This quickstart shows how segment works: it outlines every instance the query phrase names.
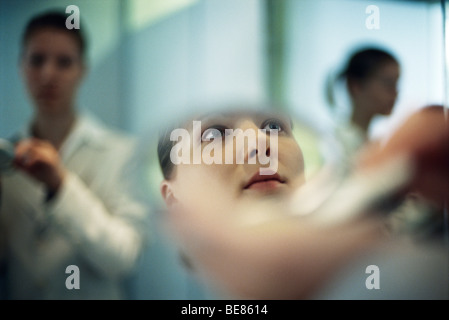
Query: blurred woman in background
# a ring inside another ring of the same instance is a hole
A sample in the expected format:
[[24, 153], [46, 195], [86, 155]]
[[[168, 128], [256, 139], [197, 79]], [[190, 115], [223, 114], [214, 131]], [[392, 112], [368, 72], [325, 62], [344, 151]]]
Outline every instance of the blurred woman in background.
[[26, 26], [23, 36], [20, 65], [25, 84], [34, 108], [33, 118], [14, 139], [14, 169], [1, 177], [1, 188], [0, 226], [4, 240], [0, 249], [0, 257], [6, 266], [7, 299], [126, 299], [126, 293], [123, 282], [133, 270], [146, 242], [148, 223], [148, 209], [134, 196], [129, 171], [135, 144], [133, 138], [106, 126], [79, 111], [76, 102], [77, 93], [86, 71], [86, 44], [84, 36], [80, 29], [66, 29], [67, 14], [51, 11], [33, 17]]
[[369, 138], [369, 130], [373, 119], [377, 116], [389, 116], [392, 112], [398, 95], [398, 91], [397, 87], [400, 76], [400, 64], [397, 58], [391, 53], [384, 49], [373, 47], [368, 47], [355, 51], [349, 58], [342, 71], [341, 70], [335, 79], [330, 79], [327, 85], [327, 96], [329, 104], [334, 108], [341, 107], [337, 99], [336, 84], [343, 83], [348, 95], [350, 104], [350, 110], [349, 119], [343, 124], [337, 124], [336, 133], [336, 137], [343, 145], [347, 153], [355, 153]]

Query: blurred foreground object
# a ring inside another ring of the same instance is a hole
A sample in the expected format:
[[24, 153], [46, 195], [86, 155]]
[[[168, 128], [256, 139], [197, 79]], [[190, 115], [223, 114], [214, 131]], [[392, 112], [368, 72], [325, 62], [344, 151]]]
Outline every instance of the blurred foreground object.
[[[438, 212], [440, 217], [444, 214], [443, 201], [447, 199], [449, 131], [442, 107], [432, 106], [413, 114], [397, 131], [385, 145], [367, 145], [360, 157], [335, 173], [331, 170], [300, 185], [290, 202], [268, 197], [246, 202], [228, 202], [227, 207], [217, 206], [215, 197], [204, 197], [201, 205], [194, 210], [185, 203], [176, 203], [167, 215], [168, 227], [183, 252], [191, 264], [192, 270], [205, 280], [234, 297], [256, 299], [338, 299], [342, 298], [363, 299], [448, 299], [449, 278], [447, 274], [448, 250], [443, 241], [425, 238], [415, 242], [397, 235], [389, 226], [391, 217], [407, 203], [407, 196], [416, 194]], [[368, 265], [378, 265], [383, 285], [379, 291], [370, 291], [364, 283], [368, 276], [365, 271]], [[303, 202], [294, 197], [300, 195]], [[354, 296], [362, 291], [364, 295]], [[419, 215], [421, 210], [413, 210]], [[309, 187], [309, 194], [304, 192]]]

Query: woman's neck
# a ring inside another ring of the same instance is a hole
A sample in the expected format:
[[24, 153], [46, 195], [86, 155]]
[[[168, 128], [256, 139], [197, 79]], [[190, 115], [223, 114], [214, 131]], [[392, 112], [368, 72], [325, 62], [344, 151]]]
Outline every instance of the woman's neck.
[[371, 121], [373, 117], [372, 113], [366, 112], [365, 112], [364, 108], [363, 108], [355, 106], [354, 105], [353, 110], [351, 117], [351, 122], [364, 132], [366, 136], [367, 135]]
[[32, 124], [32, 135], [37, 138], [46, 140], [50, 142], [58, 151], [69, 134], [76, 120], [76, 116], [74, 112], [70, 112], [62, 115], [50, 115], [36, 114], [36, 115]]

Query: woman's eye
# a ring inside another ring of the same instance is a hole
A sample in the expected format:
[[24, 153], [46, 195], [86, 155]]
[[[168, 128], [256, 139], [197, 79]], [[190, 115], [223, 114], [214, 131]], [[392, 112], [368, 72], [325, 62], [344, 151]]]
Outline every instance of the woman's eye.
[[73, 61], [70, 57], [62, 56], [64, 57], [59, 57], [57, 61], [58, 65], [61, 69], [65, 69], [70, 67], [72, 65]]
[[209, 128], [205, 130], [202, 135], [202, 141], [210, 141], [214, 139], [221, 138], [225, 135], [224, 130], [224, 129], [222, 130], [218, 128]]
[[39, 54], [36, 54], [31, 56], [29, 61], [31, 66], [34, 67], [40, 67], [44, 64], [45, 58], [43, 55]]
[[268, 120], [263, 124], [262, 129], [269, 130], [276, 130], [279, 132], [284, 131], [284, 129], [283, 125], [280, 121], [276, 120]]
[[205, 130], [202, 135], [202, 141], [210, 141], [214, 139], [221, 138], [225, 136], [225, 132], [226, 128], [217, 126], [218, 127], [211, 127]]

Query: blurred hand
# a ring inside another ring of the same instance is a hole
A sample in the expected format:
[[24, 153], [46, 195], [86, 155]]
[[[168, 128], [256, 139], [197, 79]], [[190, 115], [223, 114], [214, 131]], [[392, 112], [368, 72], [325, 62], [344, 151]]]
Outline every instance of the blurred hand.
[[50, 142], [34, 138], [31, 139], [23, 140], [18, 143], [15, 148], [15, 153], [14, 164], [18, 169], [22, 170], [38, 181], [42, 182], [47, 188], [48, 192], [55, 193], [61, 185], [65, 175], [65, 170], [61, 164], [58, 152]]
[[379, 148], [375, 147], [367, 150], [360, 159], [360, 167], [363, 168], [379, 165], [385, 161], [390, 160], [396, 156], [406, 156], [411, 162], [414, 170], [412, 178], [406, 188], [405, 192], [415, 192], [438, 205], [441, 205], [448, 200], [449, 192], [449, 126], [447, 110], [442, 106], [435, 105], [424, 108], [416, 112], [407, 118], [403, 125], [398, 128], [384, 146]]

